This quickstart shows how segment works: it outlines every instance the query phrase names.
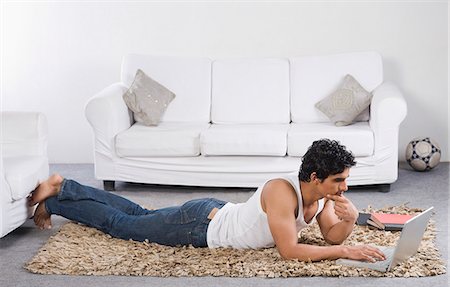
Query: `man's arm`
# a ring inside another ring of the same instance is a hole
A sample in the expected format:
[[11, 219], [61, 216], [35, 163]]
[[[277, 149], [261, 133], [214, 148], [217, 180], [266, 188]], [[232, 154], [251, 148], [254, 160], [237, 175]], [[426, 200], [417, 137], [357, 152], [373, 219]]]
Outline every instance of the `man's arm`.
[[262, 193], [261, 202], [263, 209], [267, 214], [269, 226], [278, 251], [283, 258], [288, 259], [298, 259], [304, 261], [318, 261], [326, 259], [348, 258], [352, 259], [373, 261], [373, 257], [382, 259], [385, 256], [375, 248], [368, 246], [343, 246], [339, 245], [331, 246], [318, 246], [298, 243], [298, 237], [295, 220], [295, 211], [297, 207], [297, 196], [291, 185], [283, 180], [274, 180], [267, 183]]
[[321, 213], [317, 217], [320, 228], [326, 242], [330, 244], [342, 244], [351, 233], [358, 216], [358, 212], [355, 206], [347, 198], [342, 195], [341, 196], [335, 195], [331, 195], [325, 199], [325, 205]]
[[334, 259], [342, 257], [342, 246], [316, 246], [298, 243], [298, 236], [295, 221], [295, 213], [298, 203], [297, 196], [291, 185], [287, 182], [283, 180], [274, 180], [267, 183], [262, 194], [262, 205], [266, 212], [270, 229], [279, 253], [283, 258], [290, 259], [297, 259], [305, 261], [311, 260], [316, 261], [324, 259]]

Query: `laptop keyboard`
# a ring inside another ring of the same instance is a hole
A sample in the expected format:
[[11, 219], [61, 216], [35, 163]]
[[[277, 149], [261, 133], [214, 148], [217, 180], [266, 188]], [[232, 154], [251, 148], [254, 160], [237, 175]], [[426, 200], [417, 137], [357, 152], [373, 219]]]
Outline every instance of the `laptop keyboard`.
[[381, 261], [377, 261], [369, 264], [371, 264], [376, 266], [380, 266], [380, 267], [390, 263], [392, 259], [395, 250], [396, 249], [392, 247], [378, 246], [374, 246], [379, 249], [385, 254], [386, 260]]
[[360, 261], [356, 260], [344, 259], [339, 259], [335, 262], [338, 264], [357, 267], [368, 268], [376, 270], [383, 272], [386, 272], [391, 263], [393, 259], [395, 248], [395, 247], [378, 246], [374, 246], [384, 253], [386, 257], [386, 260], [373, 262]]

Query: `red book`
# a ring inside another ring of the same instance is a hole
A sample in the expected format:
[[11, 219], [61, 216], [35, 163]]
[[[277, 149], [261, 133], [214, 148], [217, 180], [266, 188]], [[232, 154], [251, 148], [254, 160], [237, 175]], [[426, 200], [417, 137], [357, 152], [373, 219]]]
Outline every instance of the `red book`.
[[379, 229], [383, 229], [387, 231], [397, 231], [402, 230], [403, 226], [407, 221], [413, 217], [412, 215], [394, 214], [376, 213], [372, 213], [369, 220], [367, 222], [372, 225], [379, 228]]
[[378, 221], [385, 225], [388, 224], [403, 224], [405, 223], [410, 219], [414, 217], [412, 215], [396, 214], [375, 213], [374, 213], [370, 214]]

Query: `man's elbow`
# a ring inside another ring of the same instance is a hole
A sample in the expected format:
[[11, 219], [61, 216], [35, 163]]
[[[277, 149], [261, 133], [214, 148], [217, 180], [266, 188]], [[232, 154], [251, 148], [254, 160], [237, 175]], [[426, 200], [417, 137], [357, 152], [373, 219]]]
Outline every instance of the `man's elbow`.
[[336, 239], [328, 238], [324, 238], [327, 243], [331, 245], [340, 245], [346, 240], [344, 239]]
[[297, 260], [307, 262], [311, 261], [311, 258], [303, 256], [295, 256], [294, 254], [290, 253], [280, 253], [280, 256], [285, 260]]
[[328, 244], [333, 245], [339, 245], [341, 244], [350, 236], [351, 232], [351, 231], [347, 233], [341, 232], [337, 232], [337, 230], [333, 230], [335, 231], [333, 232], [322, 233], [324, 239]]
[[286, 249], [278, 248], [278, 252], [282, 258], [286, 260], [290, 260], [296, 258], [293, 256], [293, 252], [290, 252], [292, 251]]
[[[302, 261], [308, 261], [311, 259], [306, 256], [301, 256], [305, 253], [303, 252], [295, 252], [294, 249], [288, 248], [277, 248], [278, 252], [283, 259], [286, 260], [292, 260], [296, 259]], [[300, 253], [301, 255], [298, 254]]]

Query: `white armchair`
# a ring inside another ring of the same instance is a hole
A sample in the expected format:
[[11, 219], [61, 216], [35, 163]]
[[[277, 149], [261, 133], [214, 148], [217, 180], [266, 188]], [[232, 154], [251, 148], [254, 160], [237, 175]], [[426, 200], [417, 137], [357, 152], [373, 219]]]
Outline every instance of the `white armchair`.
[[32, 215], [33, 209], [27, 206], [27, 195], [36, 188], [39, 183], [47, 178], [49, 173], [49, 167], [47, 153], [47, 122], [45, 117], [42, 113], [34, 112], [1, 112], [0, 117], [1, 121], [0, 146], [0, 237], [3, 237], [10, 232], [21, 225]]

